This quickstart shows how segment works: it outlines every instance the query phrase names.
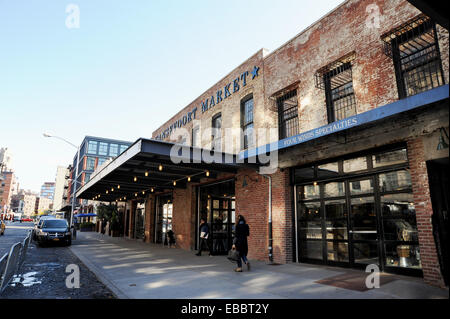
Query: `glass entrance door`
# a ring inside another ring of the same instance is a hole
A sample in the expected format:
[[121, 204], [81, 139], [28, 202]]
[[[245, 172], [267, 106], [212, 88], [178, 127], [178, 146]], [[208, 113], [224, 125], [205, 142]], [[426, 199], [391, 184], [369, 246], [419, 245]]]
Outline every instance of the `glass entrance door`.
[[348, 192], [350, 196], [349, 201], [350, 212], [349, 219], [350, 262], [352, 266], [359, 267], [364, 267], [370, 264], [380, 265], [378, 241], [379, 238], [377, 216], [375, 208], [374, 185], [373, 177], [360, 180], [354, 180], [347, 182]]
[[172, 195], [166, 195], [162, 196], [157, 196], [156, 201], [156, 208], [155, 235], [154, 242], [161, 244], [167, 244], [167, 232], [173, 228], [172, 221], [173, 216], [173, 212]]
[[211, 233], [213, 254], [220, 255], [226, 254], [231, 249], [232, 243], [232, 234], [233, 228], [235, 221], [235, 214], [234, 205], [235, 203], [234, 198], [227, 198], [211, 197], [210, 204], [212, 208], [212, 212], [211, 216], [212, 220], [210, 221], [211, 229]]
[[134, 236], [134, 238], [139, 239], [144, 239], [145, 237], [145, 203], [137, 203], [135, 214]]
[[[210, 231], [209, 242], [209, 248], [212, 250], [211, 253], [217, 255], [223, 255], [228, 253], [232, 246], [232, 242], [235, 222], [235, 184], [233, 179], [225, 182], [199, 187], [198, 199], [199, 201], [198, 221], [197, 226], [201, 218], [202, 219], [206, 220], [209, 226]], [[197, 240], [198, 240], [200, 234], [197, 234]], [[197, 241], [197, 250], [199, 244]]]

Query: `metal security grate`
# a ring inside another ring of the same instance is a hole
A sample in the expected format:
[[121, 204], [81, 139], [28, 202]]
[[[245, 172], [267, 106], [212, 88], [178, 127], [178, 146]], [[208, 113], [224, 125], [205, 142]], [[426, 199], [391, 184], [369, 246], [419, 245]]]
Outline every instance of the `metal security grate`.
[[318, 70], [315, 75], [315, 84], [317, 88], [324, 90], [326, 89], [326, 83], [330, 82], [331, 87], [334, 88], [341, 86], [351, 81], [352, 81], [352, 74], [351, 63], [355, 57], [355, 52], [351, 52], [351, 53], [343, 57], [338, 60], [323, 67]]
[[315, 79], [316, 87], [325, 90], [326, 98], [328, 119], [329, 123], [340, 120], [356, 114], [356, 101], [353, 87], [352, 72], [352, 62], [355, 56], [354, 52], [351, 53], [332, 63], [318, 70], [315, 75]]
[[384, 50], [385, 54], [393, 58], [400, 99], [409, 96], [440, 86], [444, 84], [441, 60], [439, 50], [435, 23], [427, 16], [422, 14], [381, 37], [384, 42]]
[[298, 111], [297, 90], [293, 90], [288, 93], [277, 99], [278, 112], [279, 116], [279, 130], [280, 140], [291, 136], [297, 135], [299, 131], [298, 116]]

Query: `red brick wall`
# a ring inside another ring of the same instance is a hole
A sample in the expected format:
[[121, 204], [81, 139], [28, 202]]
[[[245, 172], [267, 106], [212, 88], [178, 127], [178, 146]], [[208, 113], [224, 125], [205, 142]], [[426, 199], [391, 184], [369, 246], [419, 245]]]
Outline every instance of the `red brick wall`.
[[[268, 260], [268, 181], [256, 172], [252, 170], [240, 170], [238, 174], [235, 186], [236, 206], [236, 218], [239, 214], [244, 216], [250, 228], [250, 235], [248, 239], [249, 249], [248, 257], [251, 259]], [[244, 177], [248, 186], [243, 187]]]
[[419, 242], [421, 259], [424, 276], [424, 281], [430, 284], [443, 287], [445, 286], [441, 272], [434, 239], [433, 234], [431, 218], [433, 213], [429, 187], [427, 167], [426, 165], [423, 139], [421, 137], [408, 140], [408, 154], [410, 166], [414, 200], [419, 238]]
[[[250, 227], [249, 248], [249, 259], [268, 260], [269, 233], [268, 228], [269, 204], [269, 180], [256, 172], [251, 170], [242, 170], [237, 174], [236, 189], [236, 215], [240, 214], [245, 217]], [[275, 263], [285, 263], [292, 260], [292, 217], [291, 188], [289, 185], [289, 174], [287, 170], [279, 171], [271, 175], [272, 181], [272, 223], [273, 245], [273, 258]], [[243, 187], [244, 177], [248, 186]]]
[[175, 234], [177, 247], [187, 250], [191, 249], [193, 241], [192, 234], [192, 227], [194, 226], [192, 222], [192, 215], [194, 214], [195, 206], [195, 199], [193, 195], [193, 186], [189, 186], [185, 189], [175, 189], [173, 192], [173, 230]]
[[292, 261], [292, 238], [293, 234], [292, 229], [292, 216], [293, 212], [292, 203], [292, 188], [289, 184], [289, 170], [283, 170], [272, 175], [272, 225], [273, 231], [273, 251], [274, 261], [278, 263], [286, 263]]

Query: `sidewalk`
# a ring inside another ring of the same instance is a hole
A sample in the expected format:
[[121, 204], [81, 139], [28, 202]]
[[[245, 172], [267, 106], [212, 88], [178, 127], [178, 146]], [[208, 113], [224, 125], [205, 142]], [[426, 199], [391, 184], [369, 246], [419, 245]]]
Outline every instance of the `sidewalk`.
[[[197, 299], [205, 298], [218, 299], [251, 299], [308, 298], [321, 299], [326, 298], [339, 299], [356, 298], [361, 299], [388, 298], [449, 298], [449, 290], [432, 287], [423, 283], [422, 279], [383, 274], [381, 278], [381, 288], [366, 290], [364, 285], [366, 273], [360, 271], [322, 266], [300, 264], [276, 265], [267, 265], [263, 262], [251, 261], [252, 271], [240, 273], [233, 272], [234, 265], [227, 260], [225, 256], [217, 256], [209, 257], [206, 253], [199, 258], [192, 252], [121, 238], [113, 238], [92, 232], [86, 233], [79, 232], [70, 249], [100, 280], [120, 298], [165, 298], [172, 299], [176, 298]], [[331, 284], [319, 284], [317, 280], [328, 280]], [[346, 282], [349, 289], [341, 288]]]

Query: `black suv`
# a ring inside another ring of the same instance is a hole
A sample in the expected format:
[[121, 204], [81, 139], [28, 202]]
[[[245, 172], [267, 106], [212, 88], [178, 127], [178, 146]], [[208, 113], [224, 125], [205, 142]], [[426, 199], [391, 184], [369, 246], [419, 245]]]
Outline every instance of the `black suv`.
[[67, 245], [71, 245], [72, 237], [70, 228], [66, 219], [47, 219], [38, 225], [35, 234], [35, 238], [38, 243], [41, 244], [53, 242], [53, 243], [57, 242], [61, 242]]

